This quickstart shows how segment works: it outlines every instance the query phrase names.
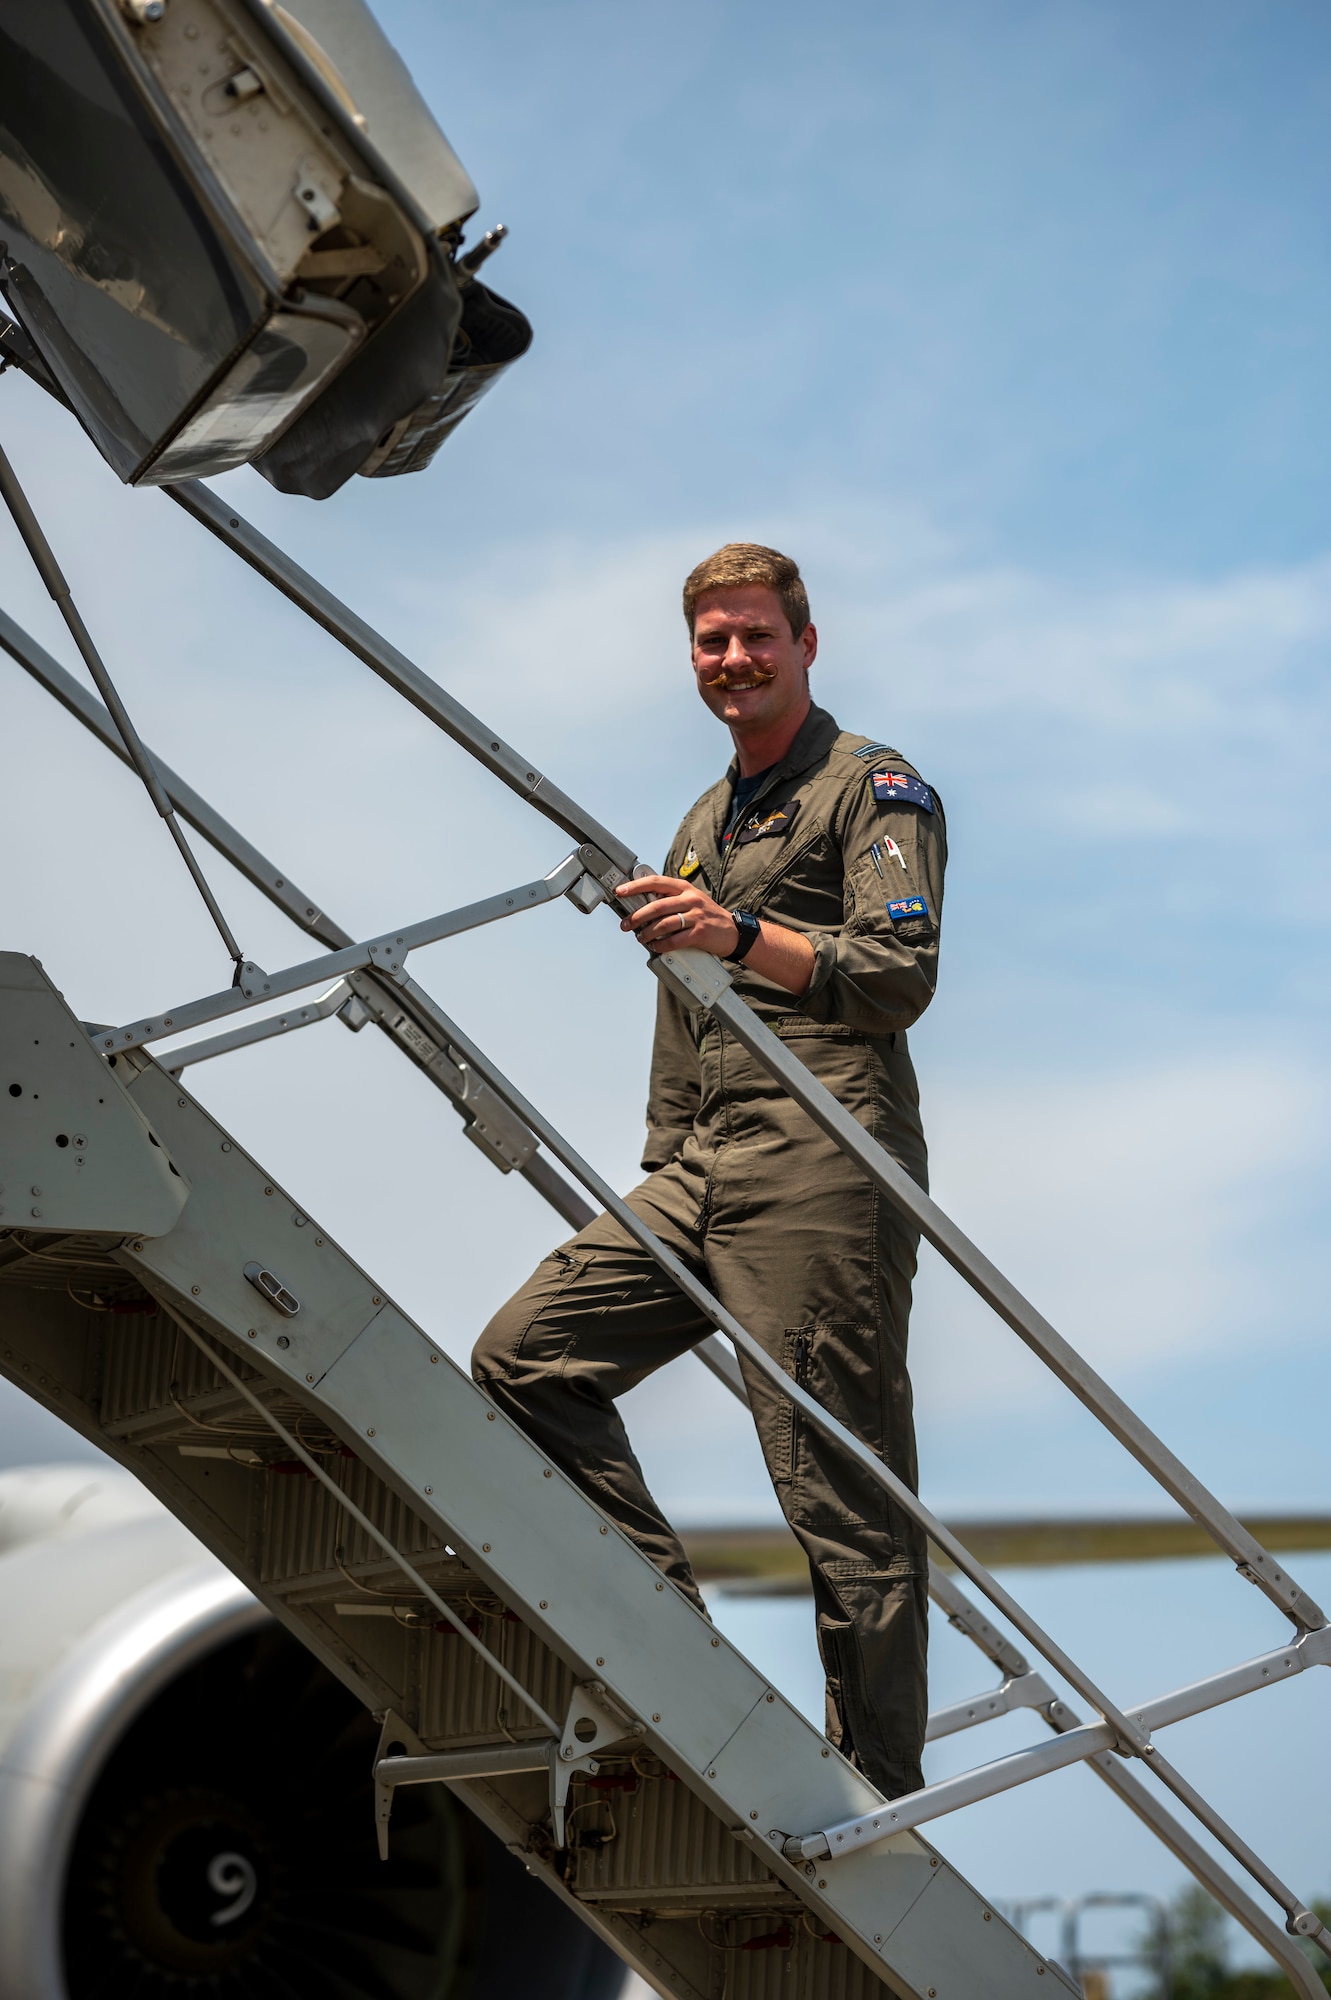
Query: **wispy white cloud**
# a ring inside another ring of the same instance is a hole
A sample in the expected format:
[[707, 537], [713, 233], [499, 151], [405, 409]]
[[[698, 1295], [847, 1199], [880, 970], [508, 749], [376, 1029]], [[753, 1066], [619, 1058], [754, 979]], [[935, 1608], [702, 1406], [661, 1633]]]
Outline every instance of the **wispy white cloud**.
[[[805, 559], [823, 632], [819, 692], [852, 724], [883, 730], [949, 767], [970, 827], [960, 866], [1010, 832], [1011, 800], [979, 780], [988, 769], [1023, 769], [1039, 796], [1041, 840], [1087, 851], [1067, 894], [1094, 906], [1107, 841], [1180, 842], [1214, 826], [1217, 776], [1257, 756], [1263, 788], [1322, 816], [1324, 652], [1331, 637], [1331, 562], [1228, 577], [1079, 582], [976, 564], [917, 515], [878, 507], [772, 522], [761, 530]], [[1119, 1381], [1181, 1357], [1228, 1351], [1298, 1318], [1301, 1279], [1295, 1226], [1275, 1222], [1276, 1275], [1261, 1230], [1294, 1159], [1320, 1171], [1315, 1122], [1326, 1079], [1291, 1056], [1244, 1054], [1241, 1081], [1212, 1033], [1190, 1063], [1151, 1063], [1144, 1033], [1121, 1068], [1082, 1056], [1051, 1080], [1054, 1045], [998, 1078], [981, 1050], [965, 1088], [929, 1057], [927, 1107], [938, 1195], [1079, 1347]], [[57, 431], [51, 457], [33, 464], [85, 603], [105, 633], [143, 730], [347, 922], [405, 916], [530, 873], [520, 818], [420, 720], [201, 538], [161, 499], [71, 477], [76, 445]], [[676, 588], [689, 565], [733, 527], [702, 512], [693, 528], [605, 545], [574, 534], [494, 548], [446, 593], [426, 566], [396, 571], [391, 635], [646, 854], [659, 850], [685, 803], [718, 769], [726, 747], [690, 691]], [[330, 1163], [358, 1140], [342, 1099], [347, 1039], [331, 1028], [314, 1049], [200, 1080], [237, 1128], [271, 1132], [289, 1179], [343, 1210], [360, 1254], [390, 1274], [406, 1255], [408, 1295], [433, 1296], [433, 1255], [423, 1250], [441, 1206], [465, 1213], [472, 1258], [451, 1282], [458, 1350], [550, 1238], [540, 1214], [511, 1229], [509, 1198], [462, 1146], [434, 1156], [435, 1109], [395, 1095], [376, 1128], [376, 1157], [396, 1160], [394, 1202], [379, 1198], [380, 1169]], [[5, 800], [11, 842], [40, 852], [42, 867], [8, 889], [12, 942], [43, 951], [86, 1011], [129, 1014], [219, 982], [204, 921], [181, 931], [146, 912], [189, 900], [173, 856], [111, 760], [78, 754], [76, 817], [35, 758], [16, 771]], [[553, 912], [540, 932], [540, 1001], [529, 987], [529, 942], [503, 935], [439, 953], [440, 976], [458, 1017], [506, 1043], [513, 1072], [540, 1097], [548, 1090], [632, 1175], [651, 984], [621, 973], [615, 939]], [[949, 1278], [925, 1268], [914, 1349], [922, 1393], [946, 1409], [1029, 1396], [1038, 1380], [1008, 1335]], [[149, 900], [109, 900], [87, 864], [93, 827], [119, 875], [153, 883]], [[679, 1396], [639, 1410], [648, 1452], [679, 1455]], [[317, 1158], [272, 1122], [273, 1082], [279, 1066]], [[50, 614], [19, 566], [10, 603], [51, 635]], [[698, 1469], [738, 1422], [718, 1402], [691, 1461]], [[294, 955], [280, 927], [254, 922], [271, 963]], [[63, 758], [72, 723], [41, 723], [44, 755]], [[1280, 869], [1314, 887], [1318, 844]], [[1076, 963], [1058, 965], [1069, 1017], [1081, 1006]], [[1160, 990], [1187, 1011], [1186, 959]], [[724, 1493], [748, 1487], [755, 1466], [737, 1458]], [[598, 1060], [587, 1047], [588, 1004], [598, 1006]], [[329, 580], [360, 602], [358, 581], [329, 567]], [[10, 712], [37, 727], [33, 696]]]
[[[1120, 1386], [1142, 1381], [1204, 1353], [1211, 1364], [1245, 1351], [1277, 1356], [1299, 1343], [1311, 1306], [1308, 1264], [1290, 1249], [1280, 1204], [1310, 1172], [1326, 1172], [1325, 1112], [1331, 1077], [1309, 1064], [1223, 1057], [1180, 1064], [1051, 1077], [1028, 1073], [980, 1084], [935, 1083], [927, 1099], [934, 1194], [944, 1208], [1091, 1363]], [[916, 1317], [915, 1372], [922, 1391], [941, 1407], [1009, 1403], [1053, 1390], [1053, 1376], [1026, 1361], [1018, 1339], [926, 1252]]]

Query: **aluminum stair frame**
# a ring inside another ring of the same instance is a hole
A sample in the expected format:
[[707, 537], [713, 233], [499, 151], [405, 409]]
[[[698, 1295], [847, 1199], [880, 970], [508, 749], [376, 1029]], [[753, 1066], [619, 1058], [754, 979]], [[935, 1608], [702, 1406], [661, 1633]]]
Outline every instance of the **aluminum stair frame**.
[[[149, 1166], [164, 1158], [187, 1192], [176, 1222], [154, 1238], [103, 1231], [99, 1252], [158, 1302], [164, 1330], [174, 1324], [232, 1371], [245, 1368], [250, 1397], [290, 1401], [334, 1432], [415, 1521], [432, 1530], [571, 1672], [574, 1688], [603, 1689], [617, 1716], [609, 1747], [626, 1735], [677, 1775], [790, 1900], [800, 1904], [901, 2000], [967, 2000], [978, 1991], [1002, 2000], [1072, 1985], [913, 1833], [826, 1872], [792, 1866], [780, 1851], [785, 1833], [802, 1815], [881, 1803], [876, 1793], [598, 1510], [270, 1179], [164, 1069], [141, 1051], [89, 1070], [80, 1028], [35, 962], [4, 953], [0, 969], [12, 1067], [14, 992], [20, 990], [29, 1029], [40, 1002], [43, 1091], [65, 1120], [96, 1131], [93, 1091], [126, 1097], [143, 1125], [137, 1144]], [[221, 1500], [226, 1481], [254, 1479], [243, 1467], [180, 1454], [172, 1431], [103, 1431], [73, 1382], [81, 1367], [62, 1333], [83, 1309], [59, 1290], [38, 1296], [40, 1339], [16, 1349], [22, 1318], [11, 1290], [3, 1371], [127, 1465], [369, 1705], [384, 1709], [384, 1692], [322, 1610], [270, 1588]], [[644, 1944], [631, 1922], [574, 1896], [578, 1908], [657, 1990], [689, 2000], [714, 2000], [713, 1989]], [[526, 1830], [513, 1804], [523, 1778], [457, 1781], [461, 1794], [511, 1843]], [[302, 1310], [284, 1317], [243, 1276], [247, 1251], [280, 1270]], [[37, 1235], [59, 1246], [62, 1189], [45, 1190]], [[530, 1723], [510, 1709], [510, 1732], [548, 1737], [550, 1720], [538, 1695]], [[525, 1845], [524, 1859], [567, 1896], [551, 1857]], [[49, 1155], [8, 1160], [5, 1172], [54, 1174]], [[839, 1993], [815, 1980], [802, 1991]]]
[[[734, 994], [725, 968], [700, 953], [682, 952], [653, 962], [653, 969], [714, 1015], [862, 1169], [1055, 1374], [1258, 1587], [1305, 1633], [1325, 1627], [1325, 1616], [1259, 1544], [913, 1182]], [[170, 488], [174, 500], [512, 790], [565, 831], [581, 835], [583, 858], [609, 895], [632, 874], [633, 856], [563, 793], [289, 557], [197, 481]], [[953, 1541], [946, 1552], [1084, 1694], [1112, 1726], [1117, 1747], [1137, 1754], [1285, 1910], [1288, 1924], [1300, 1934], [1318, 1938], [1331, 1956], [1331, 1933], [1107, 1698], [1040, 1640], [1005, 1593]], [[817, 1422], [817, 1406], [804, 1413]]]
[[[924, 1233], [1099, 1418], [1234, 1558], [1244, 1572], [1307, 1633], [1322, 1627], [1322, 1615], [1250, 1536], [1152, 1435], [917, 1189], [863, 1132], [809, 1079], [727, 988], [712, 960], [690, 965], [698, 954], [678, 954], [668, 972], [715, 1012], [821, 1124], [919, 1225]], [[479, 747], [480, 726], [421, 674], [236, 516], [230, 516], [205, 488], [174, 491], [176, 497], [288, 595], [379, 671], [499, 776], [560, 825], [594, 837], [582, 850], [607, 889], [625, 878], [625, 851], [535, 771], [518, 772], [523, 760], [498, 740]], [[1156, 1757], [1155, 1764], [1179, 1795], [1285, 1905], [1292, 1923], [1304, 1934], [1317, 1935], [1321, 1927], [1181, 1778]], [[1074, 1678], [1109, 1722], [1118, 1748], [1154, 1754], [1132, 1722], [1080, 1677]], [[1015, 1607], [955, 1545], [947, 1552], [1012, 1617]], [[1070, 1665], [1040, 1646], [1066, 1673]]]

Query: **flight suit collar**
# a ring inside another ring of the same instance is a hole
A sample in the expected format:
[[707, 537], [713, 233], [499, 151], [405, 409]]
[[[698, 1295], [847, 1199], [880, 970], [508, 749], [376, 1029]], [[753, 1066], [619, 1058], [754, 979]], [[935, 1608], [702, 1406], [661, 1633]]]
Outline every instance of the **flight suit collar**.
[[[838, 724], [828, 712], [813, 704], [784, 758], [772, 767], [750, 805], [754, 807], [784, 781], [803, 772], [826, 756], [840, 733]], [[725, 778], [708, 796], [708, 812], [694, 836], [694, 845], [714, 894], [723, 869], [722, 831], [729, 812], [739, 767], [737, 757], [731, 759]]]

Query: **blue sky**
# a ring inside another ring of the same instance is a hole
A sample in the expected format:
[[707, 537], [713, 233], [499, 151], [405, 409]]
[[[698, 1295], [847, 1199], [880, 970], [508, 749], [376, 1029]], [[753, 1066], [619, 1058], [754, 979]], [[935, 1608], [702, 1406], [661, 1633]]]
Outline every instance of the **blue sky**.
[[[280, 498], [247, 473], [224, 486], [248, 512], [650, 858], [726, 753], [689, 689], [676, 592], [696, 557], [732, 537], [777, 542], [803, 562], [823, 640], [816, 688], [845, 724], [899, 743], [945, 798], [953, 842], [939, 999], [914, 1036], [939, 1198], [1209, 1482], [1236, 1506], [1330, 1508], [1325, 1264], [1331, 573], [1327, 227], [1331, 22], [1313, 6], [1088, 4], [496, 4], [465, 10], [384, 0], [380, 12], [510, 241], [490, 270], [535, 321], [536, 345], [421, 479], [353, 484], [323, 507]], [[348, 926], [365, 934], [528, 877], [568, 845], [469, 768], [459, 753], [152, 494], [123, 492], [64, 418], [12, 376], [0, 387], [0, 424], [146, 737]], [[493, 1176], [394, 1053], [332, 1026], [195, 1072], [194, 1088], [456, 1353], [555, 1237], [526, 1187]], [[48, 702], [5, 668], [6, 739], [21, 748], [4, 786], [6, 943], [40, 955], [83, 1014], [121, 1020], [225, 983], [214, 940], [142, 795]], [[635, 1177], [653, 986], [613, 927], [560, 909], [422, 954], [419, 976], [623, 1187]], [[943, 1512], [1151, 1508], [1150, 1485], [936, 1262], [924, 1262], [913, 1337], [926, 1495]], [[1281, 1625], [1218, 1564], [1029, 1579], [1041, 1611], [1128, 1700], [1281, 1641]], [[1309, 1893], [1328, 1888], [1331, 1808], [1305, 1770], [1330, 1739], [1324, 1693], [1310, 1683], [1196, 1729], [1189, 1769]], [[942, 1825], [939, 1840], [993, 1895], [1152, 1885], [1175, 1872], [1097, 1802], [1048, 1809], [1031, 1793]], [[630, 1421], [661, 1499], [681, 1518], [762, 1517], [774, 1504], [741, 1420], [687, 1363], [633, 1396]], [[744, 1644], [813, 1698], [806, 1612], [729, 1608]], [[273, 965], [306, 955], [286, 925], [217, 867], [247, 949]], [[7, 525], [0, 542], [6, 608], [69, 658]], [[68, 1447], [10, 1396], [0, 1403], [0, 1457], [48, 1457]], [[939, 1698], [985, 1680], [940, 1638]], [[1300, 1561], [1309, 1588], [1331, 1596], [1331, 1559]]]

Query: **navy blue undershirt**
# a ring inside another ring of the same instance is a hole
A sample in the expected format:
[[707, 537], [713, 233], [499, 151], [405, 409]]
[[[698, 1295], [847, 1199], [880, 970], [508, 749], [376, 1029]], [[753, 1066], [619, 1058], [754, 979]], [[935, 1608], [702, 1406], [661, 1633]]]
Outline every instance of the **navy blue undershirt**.
[[723, 833], [723, 845], [727, 843], [741, 818], [775, 766], [774, 765], [747, 777], [736, 776], [734, 783], [731, 809]]

